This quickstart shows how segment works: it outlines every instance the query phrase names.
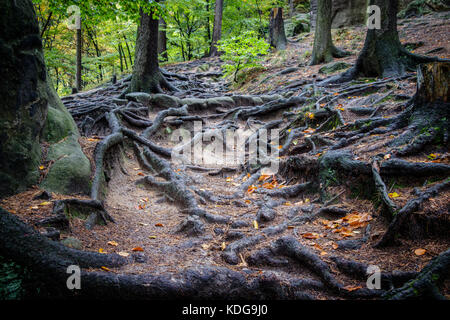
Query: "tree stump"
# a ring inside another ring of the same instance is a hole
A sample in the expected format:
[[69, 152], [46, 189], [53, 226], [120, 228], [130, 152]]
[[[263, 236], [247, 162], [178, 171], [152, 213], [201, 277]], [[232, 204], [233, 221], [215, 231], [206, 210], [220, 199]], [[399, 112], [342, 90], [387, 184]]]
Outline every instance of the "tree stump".
[[449, 89], [450, 81], [450, 62], [436, 62], [432, 63], [422, 64], [418, 66], [417, 77], [417, 88], [416, 99], [423, 103], [426, 102], [436, 102], [438, 101], [446, 103], [450, 101], [450, 93]]
[[287, 45], [287, 40], [284, 27], [283, 14], [282, 8], [273, 8], [270, 15], [269, 34], [269, 39], [270, 45], [278, 50], [285, 50]]

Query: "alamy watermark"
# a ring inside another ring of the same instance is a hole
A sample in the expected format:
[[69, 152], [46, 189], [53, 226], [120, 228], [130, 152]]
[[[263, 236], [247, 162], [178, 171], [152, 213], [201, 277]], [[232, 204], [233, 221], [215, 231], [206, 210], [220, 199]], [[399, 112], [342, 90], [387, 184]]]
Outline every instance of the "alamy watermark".
[[66, 273], [71, 275], [67, 278], [66, 285], [69, 290], [80, 290], [81, 288], [81, 270], [79, 266], [75, 265], [70, 265], [67, 269]]
[[381, 288], [381, 270], [378, 266], [374, 265], [370, 265], [367, 269], [366, 274], [369, 276], [366, 285], [368, 289], [376, 290], [380, 290]]
[[70, 15], [67, 21], [67, 25], [70, 30], [77, 30], [81, 29], [81, 12], [80, 8], [76, 5], [72, 5], [67, 8], [67, 13]]
[[381, 10], [379, 6], [375, 5], [369, 5], [367, 9], [368, 18], [367, 21], [367, 25], [368, 29], [381, 29]]

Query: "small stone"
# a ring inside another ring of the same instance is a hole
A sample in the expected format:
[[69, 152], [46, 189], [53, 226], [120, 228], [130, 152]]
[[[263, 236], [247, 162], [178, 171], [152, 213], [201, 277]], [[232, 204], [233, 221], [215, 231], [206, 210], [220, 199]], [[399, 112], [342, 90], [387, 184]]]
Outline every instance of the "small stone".
[[82, 242], [76, 238], [72, 237], [69, 237], [60, 241], [61, 243], [62, 244], [67, 247], [78, 250], [82, 250], [83, 248]]

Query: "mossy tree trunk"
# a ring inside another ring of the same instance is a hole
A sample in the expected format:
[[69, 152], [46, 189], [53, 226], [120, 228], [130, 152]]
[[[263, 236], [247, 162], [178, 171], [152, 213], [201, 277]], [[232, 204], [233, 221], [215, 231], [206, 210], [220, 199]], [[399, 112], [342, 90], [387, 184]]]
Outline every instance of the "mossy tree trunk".
[[136, 43], [136, 50], [134, 67], [129, 92], [136, 92], [159, 93], [163, 92], [162, 87], [163, 87], [171, 91], [177, 91], [174, 87], [170, 85], [161, 73], [159, 68], [158, 57], [158, 44], [159, 20], [146, 13], [140, 8], [140, 24], [138, 28], [138, 33]]
[[333, 57], [338, 58], [344, 57], [347, 53], [335, 47], [332, 41], [331, 29], [332, 21], [332, 0], [319, 0], [318, 2], [316, 26], [315, 31], [314, 45], [313, 50], [312, 57], [310, 65], [316, 65], [322, 63], [327, 63], [332, 61]]
[[435, 57], [429, 57], [416, 55], [409, 52], [403, 47], [399, 39], [397, 28], [397, 24], [398, 0], [370, 0], [370, 5], [375, 5], [379, 7], [381, 11], [380, 21], [381, 29], [369, 29], [366, 36], [364, 46], [356, 62], [355, 66], [342, 75], [336, 82], [349, 81], [358, 77], [392, 77], [404, 75], [406, 71], [415, 71], [417, 64], [438, 61], [442, 60]]
[[269, 39], [270, 45], [278, 50], [285, 50], [287, 45], [287, 40], [285, 32], [283, 16], [283, 8], [273, 8], [270, 14], [269, 35]]

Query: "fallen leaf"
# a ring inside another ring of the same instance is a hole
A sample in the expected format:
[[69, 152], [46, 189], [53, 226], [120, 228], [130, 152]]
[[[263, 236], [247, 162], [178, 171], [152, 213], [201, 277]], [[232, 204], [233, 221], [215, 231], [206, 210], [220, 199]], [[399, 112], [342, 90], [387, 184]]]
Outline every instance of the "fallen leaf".
[[156, 227], [163, 227], [164, 225], [160, 223], [155, 224]]
[[142, 252], [145, 250], [141, 247], [136, 247], [131, 250], [134, 252]]
[[147, 238], [152, 239], [156, 239], [158, 237], [154, 236], [150, 236]]
[[47, 206], [52, 204], [52, 202], [44, 202], [40, 203], [40, 206]]
[[106, 254], [107, 252], [103, 250], [105, 249], [101, 248], [97, 251], [100, 253]]
[[344, 289], [350, 292], [360, 289], [362, 289], [362, 286], [347, 286], [345, 287], [344, 288]]
[[101, 269], [108, 272], [110, 271], [110, 269], [104, 266], [102, 266]]
[[427, 251], [425, 249], [419, 248], [421, 249], [417, 249], [414, 251], [415, 255], [420, 256], [424, 255]]
[[308, 239], [316, 239], [320, 238], [320, 235], [316, 233], [306, 233], [302, 235], [303, 238]]
[[118, 246], [118, 243], [115, 241], [110, 241], [106, 244], [113, 246]]
[[393, 193], [389, 193], [388, 196], [391, 198], [397, 198], [401, 196], [397, 193], [395, 192], [394, 192]]
[[226, 248], [226, 243], [224, 242], [223, 241], [221, 245], [221, 249], [223, 252]]
[[129, 255], [129, 253], [125, 252], [118, 252], [118, 255], [125, 257], [128, 257]]
[[253, 222], [254, 229], [259, 229], [259, 226], [257, 221], [255, 219]]

